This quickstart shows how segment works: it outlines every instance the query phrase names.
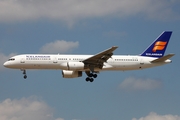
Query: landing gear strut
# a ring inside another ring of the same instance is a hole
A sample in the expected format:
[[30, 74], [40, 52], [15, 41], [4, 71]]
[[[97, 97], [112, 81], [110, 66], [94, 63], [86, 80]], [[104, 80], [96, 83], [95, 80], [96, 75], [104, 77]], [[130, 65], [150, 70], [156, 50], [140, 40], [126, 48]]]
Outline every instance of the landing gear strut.
[[23, 71], [24, 79], [26, 79], [27, 78], [26, 71], [27, 70], [21, 70]]

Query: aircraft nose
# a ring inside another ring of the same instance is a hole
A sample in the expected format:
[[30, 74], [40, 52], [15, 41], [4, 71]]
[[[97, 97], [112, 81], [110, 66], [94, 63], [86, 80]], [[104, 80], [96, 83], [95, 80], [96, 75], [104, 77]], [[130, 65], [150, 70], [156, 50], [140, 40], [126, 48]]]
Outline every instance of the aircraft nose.
[[7, 63], [6, 61], [3, 65], [4, 67], [8, 67], [9, 65], [8, 61]]

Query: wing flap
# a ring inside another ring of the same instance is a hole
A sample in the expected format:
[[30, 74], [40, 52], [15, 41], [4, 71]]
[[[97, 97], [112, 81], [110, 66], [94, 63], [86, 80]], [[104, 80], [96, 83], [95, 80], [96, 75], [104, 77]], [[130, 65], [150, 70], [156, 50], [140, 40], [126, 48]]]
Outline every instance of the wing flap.
[[160, 58], [158, 58], [150, 62], [153, 63], [164, 62], [175, 55], [176, 54], [170, 54], [166, 55]]

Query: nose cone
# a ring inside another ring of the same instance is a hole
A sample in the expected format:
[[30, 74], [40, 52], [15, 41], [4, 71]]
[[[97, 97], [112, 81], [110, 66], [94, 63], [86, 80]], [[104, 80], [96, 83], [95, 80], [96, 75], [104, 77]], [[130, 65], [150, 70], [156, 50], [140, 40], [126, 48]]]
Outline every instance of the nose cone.
[[6, 62], [2, 65], [4, 65], [4, 67], [8, 68], [10, 65], [8, 62]]

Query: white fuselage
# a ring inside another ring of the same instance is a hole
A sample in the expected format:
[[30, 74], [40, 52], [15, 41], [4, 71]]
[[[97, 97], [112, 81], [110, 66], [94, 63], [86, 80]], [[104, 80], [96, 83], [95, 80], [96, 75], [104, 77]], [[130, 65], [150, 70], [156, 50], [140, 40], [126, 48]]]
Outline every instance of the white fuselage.
[[[25, 70], [26, 69], [55, 69], [68, 70], [67, 63], [81, 63], [81, 61], [82, 61], [92, 56], [93, 55], [63, 55], [59, 54], [55, 55], [49, 54], [26, 54], [22, 55], [18, 55], [11, 58], [6, 62], [3, 65], [9, 68]], [[96, 71], [109, 70], [119, 70], [123, 71], [128, 70], [135, 70], [153, 67], [163, 65], [172, 61], [168, 59], [164, 62], [156, 63], [152, 63], [150, 62], [158, 58], [151, 57], [137, 56], [114, 55], [113, 55], [112, 57], [107, 60], [107, 62], [105, 62], [102, 69], [98, 68], [93, 69]], [[77, 68], [77, 70], [75, 65], [73, 70], [78, 71], [85, 71], [88, 69], [84, 68]]]

